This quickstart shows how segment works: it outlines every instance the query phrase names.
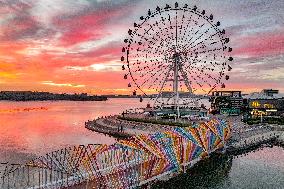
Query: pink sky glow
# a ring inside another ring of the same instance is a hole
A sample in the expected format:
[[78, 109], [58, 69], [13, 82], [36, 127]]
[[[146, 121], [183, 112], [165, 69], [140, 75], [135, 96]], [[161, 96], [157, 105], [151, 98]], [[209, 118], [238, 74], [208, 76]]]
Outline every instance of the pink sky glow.
[[[139, 21], [139, 17], [146, 14], [149, 9], [154, 9], [157, 5], [174, 4], [175, 1], [164, 0], [160, 1], [140, 0], [79, 0], [75, 1], [65, 0], [48, 1], [44, 0], [0, 0], [0, 90], [21, 90], [44, 91], [63, 93], [85, 92], [96, 94], [131, 94], [123, 77], [124, 72], [120, 69], [122, 64], [120, 60], [122, 46], [124, 45], [123, 40], [127, 34], [128, 29], [132, 27], [134, 22]], [[227, 89], [236, 89], [246, 92], [259, 91], [264, 88], [275, 88], [284, 94], [284, 19], [283, 15], [284, 9], [284, 0], [269, 1], [259, 0], [250, 1], [242, 0], [238, 1], [208, 0], [194, 1], [177, 1], [181, 4], [187, 3], [191, 6], [195, 5], [209, 13], [214, 14], [214, 18], [221, 21], [221, 27], [227, 31], [233, 51], [234, 61], [232, 65], [233, 69], [230, 75], [230, 80], [226, 83]]]

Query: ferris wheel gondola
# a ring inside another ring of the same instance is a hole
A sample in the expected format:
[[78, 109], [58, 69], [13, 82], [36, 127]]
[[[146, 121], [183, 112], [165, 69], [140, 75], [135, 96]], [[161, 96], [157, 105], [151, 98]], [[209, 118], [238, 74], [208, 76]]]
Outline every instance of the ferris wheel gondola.
[[233, 49], [228, 46], [229, 38], [225, 36], [225, 30], [220, 28], [221, 24], [220, 21], [215, 22], [212, 14], [207, 15], [205, 10], [200, 10], [195, 6], [191, 8], [186, 4], [182, 6], [175, 2], [174, 6], [167, 5], [163, 8], [158, 7], [153, 10], [148, 10], [147, 16], [140, 16], [140, 22], [134, 22], [134, 28], [128, 30], [128, 36], [124, 41], [125, 45], [122, 49], [122, 54], [121, 61], [124, 63], [121, 70], [126, 70], [127, 74], [124, 75], [124, 79], [129, 79], [132, 81], [127, 85], [134, 88], [134, 92], [146, 96], [154, 96], [155, 99], [154, 104], [165, 105], [172, 105], [177, 108], [181, 105], [186, 105], [197, 102], [196, 94], [209, 94], [218, 87], [225, 88], [224, 79], [229, 80], [227, 73], [233, 69], [228, 63], [234, 60], [229, 54]]

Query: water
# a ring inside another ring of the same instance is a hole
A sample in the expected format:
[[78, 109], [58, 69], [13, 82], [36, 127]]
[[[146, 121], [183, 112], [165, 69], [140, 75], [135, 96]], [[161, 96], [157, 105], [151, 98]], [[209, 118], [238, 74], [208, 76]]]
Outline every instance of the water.
[[32, 158], [64, 147], [82, 144], [110, 144], [115, 142], [115, 139], [104, 135], [87, 130], [84, 126], [85, 121], [92, 120], [97, 117], [116, 114], [130, 108], [141, 107], [146, 105], [147, 102], [139, 103], [139, 99], [109, 99], [108, 101], [102, 102], [84, 102], [62, 101], [28, 102], [16, 102], [0, 101], [0, 162], [22, 163]]
[[[0, 102], [0, 162], [7, 162], [20, 163], [28, 161], [30, 159], [48, 152], [72, 145], [101, 143], [108, 144], [114, 143], [115, 139], [104, 135], [87, 130], [84, 126], [84, 122], [102, 116], [117, 114], [129, 108], [144, 107], [148, 101], [139, 104], [139, 99], [110, 99], [105, 102], [71, 102], [67, 101], [43, 102]], [[240, 189], [244, 188], [253, 189], [284, 189], [284, 149], [280, 147], [276, 147], [270, 148], [266, 147], [255, 152], [251, 152], [246, 155], [236, 157], [224, 156], [211, 158], [192, 170], [187, 174], [171, 179], [170, 182], [156, 184], [153, 188], [185, 188], [208, 189]]]
[[186, 174], [176, 177], [167, 182], [155, 184], [153, 188], [157, 188], [188, 189], [192, 188], [199, 189], [284, 189], [284, 148], [276, 146], [271, 148], [269, 147], [261, 148], [254, 152], [250, 152], [244, 155], [235, 157], [224, 155], [220, 156], [220, 155], [215, 156], [203, 162], [199, 165], [191, 170]]
[[[118, 114], [128, 109], [146, 107], [146, 105], [149, 101], [147, 99], [140, 103], [138, 98], [133, 99], [127, 98], [116, 98], [101, 102], [91, 101], [92, 102], [59, 101], [52, 101], [20, 102], [0, 101], [0, 162], [22, 163], [51, 151], [74, 145], [87, 144], [111, 144], [115, 142], [115, 139], [104, 135], [87, 130], [84, 126], [85, 121], [94, 119], [103, 116]], [[201, 103], [208, 105], [208, 99]]]

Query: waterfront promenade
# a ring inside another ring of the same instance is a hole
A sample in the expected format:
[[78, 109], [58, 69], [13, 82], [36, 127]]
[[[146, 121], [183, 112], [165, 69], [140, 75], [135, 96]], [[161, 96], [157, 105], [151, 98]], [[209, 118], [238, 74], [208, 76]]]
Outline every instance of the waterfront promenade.
[[[156, 132], [164, 132], [164, 131], [176, 128], [176, 126], [153, 124], [149, 123], [145, 123], [130, 121], [123, 120], [118, 118], [118, 116], [108, 116], [106, 117], [102, 117], [85, 123], [85, 127], [90, 130], [101, 133], [116, 137], [127, 137], [136, 135], [141, 134], [152, 134]], [[226, 120], [232, 124], [232, 135], [229, 143], [237, 142], [250, 136], [253, 136], [270, 132], [270, 131], [279, 130], [279, 131], [284, 130], [284, 126], [268, 124], [261, 124], [249, 125], [241, 121], [241, 116], [225, 116], [219, 115], [215, 117]]]
[[[219, 115], [218, 117], [232, 123], [232, 132], [231, 137], [227, 144], [227, 148], [233, 151], [248, 148], [251, 146], [264, 143], [269, 141], [277, 139], [279, 143], [283, 143], [284, 139], [284, 126], [279, 125], [267, 124], [265, 123], [261, 124], [249, 125], [241, 121], [241, 116], [223, 116]], [[110, 117], [101, 118], [91, 121], [85, 123], [86, 128], [90, 129], [90, 130], [107, 134], [111, 136], [126, 137], [133, 136], [139, 134], [149, 134], [157, 132], [161, 132], [165, 131], [169, 129], [176, 128], [175, 126], [157, 125], [158, 124], [145, 123], [131, 122], [119, 119], [117, 116], [108, 116]], [[119, 129], [123, 126], [123, 130]]]
[[176, 128], [176, 126], [172, 126], [166, 125], [147, 123], [130, 121], [119, 119], [118, 116], [105, 116], [107, 117], [103, 117], [96, 119], [92, 121], [88, 121], [85, 123], [85, 127], [90, 130], [101, 133], [116, 137], [127, 137], [136, 135], [141, 134], [152, 134], [156, 132], [163, 132], [170, 129]]

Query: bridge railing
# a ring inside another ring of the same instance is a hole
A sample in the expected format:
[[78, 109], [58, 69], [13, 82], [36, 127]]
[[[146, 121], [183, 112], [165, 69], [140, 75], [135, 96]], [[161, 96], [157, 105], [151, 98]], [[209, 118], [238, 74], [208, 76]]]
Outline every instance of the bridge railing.
[[44, 167], [38, 167], [34, 165], [30, 164], [22, 165], [15, 164], [1, 163], [0, 166], [0, 175], [1, 173], [0, 188], [3, 189], [9, 188], [14, 189], [31, 188], [39, 188], [39, 186], [46, 186], [50, 183], [53, 183], [53, 187], [55, 188], [59, 188], [62, 184], [58, 183], [55, 182], [58, 180], [63, 180], [69, 177], [68, 176], [68, 175], [62, 172], [59, 172], [55, 170], [51, 170]]

